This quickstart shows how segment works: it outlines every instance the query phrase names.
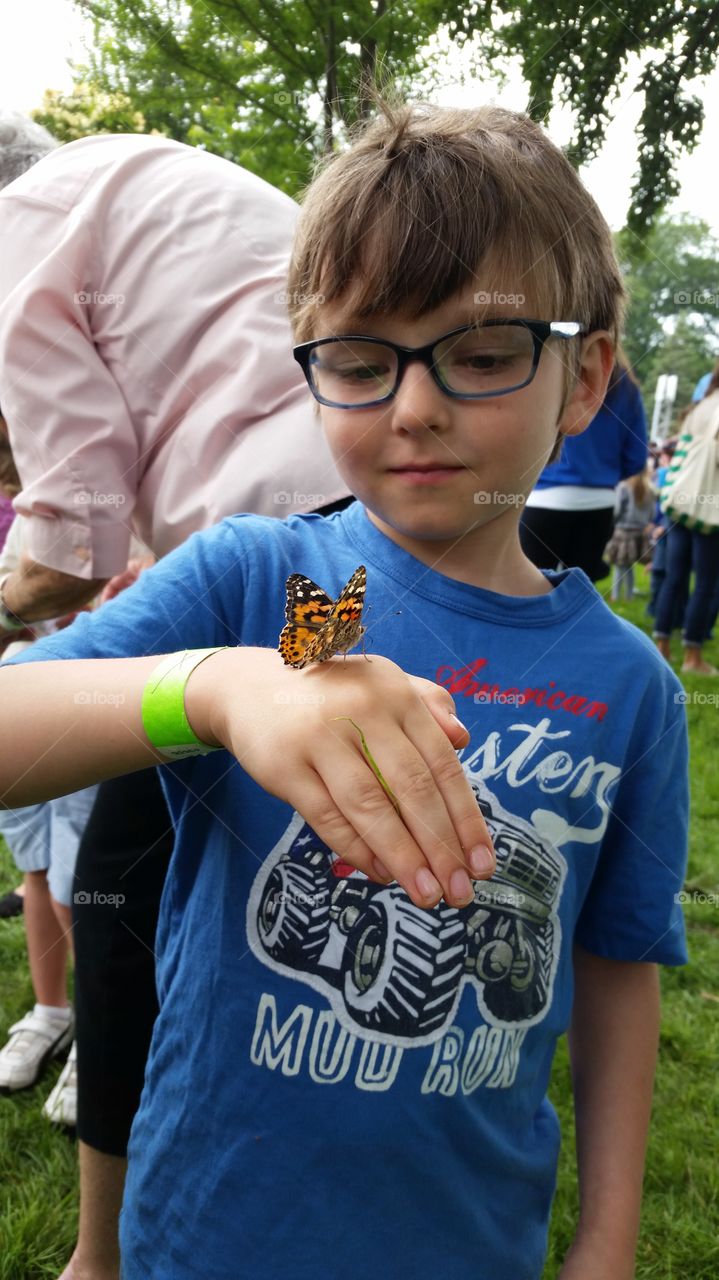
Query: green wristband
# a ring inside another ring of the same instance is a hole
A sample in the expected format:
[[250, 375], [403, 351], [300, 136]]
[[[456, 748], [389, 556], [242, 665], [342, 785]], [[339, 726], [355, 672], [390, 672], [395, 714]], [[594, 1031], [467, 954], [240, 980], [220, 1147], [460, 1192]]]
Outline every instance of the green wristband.
[[223, 748], [203, 744], [193, 732], [186, 715], [184, 701], [185, 687], [191, 673], [202, 661], [230, 646], [220, 646], [215, 648], [190, 650], [166, 656], [150, 674], [143, 691], [141, 712], [144, 730], [151, 744], [169, 760], [178, 760], [189, 757], [202, 756]]

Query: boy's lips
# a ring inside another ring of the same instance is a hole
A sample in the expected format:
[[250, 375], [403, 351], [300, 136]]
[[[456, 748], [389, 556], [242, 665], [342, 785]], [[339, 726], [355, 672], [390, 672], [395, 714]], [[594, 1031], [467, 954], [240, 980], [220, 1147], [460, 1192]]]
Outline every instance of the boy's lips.
[[423, 472], [452, 471], [465, 469], [459, 464], [445, 464], [437, 462], [409, 462], [405, 464], [388, 468], [391, 472]]
[[391, 474], [395, 474], [409, 482], [420, 484], [440, 483], [465, 469], [463, 466], [438, 463], [412, 463], [399, 467], [393, 467], [388, 469]]

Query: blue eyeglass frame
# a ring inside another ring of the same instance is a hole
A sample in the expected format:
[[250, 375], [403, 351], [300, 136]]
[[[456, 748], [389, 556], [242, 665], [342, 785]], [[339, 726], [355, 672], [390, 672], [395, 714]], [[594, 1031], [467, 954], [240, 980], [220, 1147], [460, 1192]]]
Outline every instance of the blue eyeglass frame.
[[[417, 359], [428, 368], [435, 382], [447, 396], [461, 400], [478, 400], [505, 395], [529, 385], [535, 376], [544, 345], [551, 338], [572, 339], [590, 332], [578, 322], [552, 322], [515, 318], [494, 320], [483, 324], [467, 324], [452, 330], [424, 346], [415, 348], [405, 347], [385, 339], [358, 334], [344, 334], [299, 344], [293, 348], [293, 356], [302, 369], [312, 394], [318, 402], [326, 406], [347, 409], [363, 409], [386, 403], [395, 396], [407, 366]], [[522, 382], [500, 391], [473, 393], [459, 393], [447, 387], [442, 381], [433, 358], [435, 348], [448, 339], [478, 328], [508, 327], [522, 327], [529, 331], [533, 340], [533, 361], [528, 377]], [[314, 386], [310, 369], [313, 351], [322, 346], [343, 341], [363, 341], [388, 348], [394, 352], [398, 362], [396, 382], [392, 390], [378, 399], [361, 403], [345, 403], [325, 399]]]

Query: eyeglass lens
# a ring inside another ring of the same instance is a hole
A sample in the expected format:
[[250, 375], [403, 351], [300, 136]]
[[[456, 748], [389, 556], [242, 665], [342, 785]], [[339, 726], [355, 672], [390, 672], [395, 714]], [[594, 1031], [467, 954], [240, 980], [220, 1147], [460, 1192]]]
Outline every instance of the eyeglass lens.
[[[531, 374], [534, 355], [534, 342], [530, 331], [520, 326], [490, 326], [469, 330], [443, 340], [434, 347], [434, 364], [441, 382], [452, 392], [469, 395], [493, 394], [521, 385]], [[322, 398], [341, 404], [361, 404], [381, 399], [394, 391], [397, 382], [398, 364], [397, 353], [382, 344], [361, 340], [340, 339], [318, 347], [313, 351], [310, 366], [313, 385]]]

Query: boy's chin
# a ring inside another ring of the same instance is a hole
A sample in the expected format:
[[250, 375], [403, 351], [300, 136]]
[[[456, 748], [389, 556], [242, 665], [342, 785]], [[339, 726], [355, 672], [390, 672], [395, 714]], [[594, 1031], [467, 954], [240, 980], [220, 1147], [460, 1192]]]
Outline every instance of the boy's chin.
[[406, 512], [382, 510], [368, 511], [374, 523], [407, 539], [412, 539], [420, 542], [453, 543], [490, 521], [497, 513], [482, 512], [473, 518], [474, 512], [463, 516], [448, 511], [426, 512]]

